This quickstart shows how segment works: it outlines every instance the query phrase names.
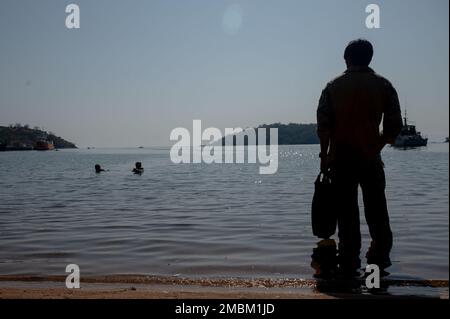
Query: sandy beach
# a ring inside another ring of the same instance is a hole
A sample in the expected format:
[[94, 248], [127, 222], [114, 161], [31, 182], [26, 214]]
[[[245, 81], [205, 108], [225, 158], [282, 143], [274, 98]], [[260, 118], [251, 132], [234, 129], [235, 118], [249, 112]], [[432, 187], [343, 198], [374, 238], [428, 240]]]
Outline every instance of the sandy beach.
[[38, 277], [34, 276], [0, 276], [0, 299], [144, 299], [323, 299], [346, 298], [437, 298], [448, 299], [448, 280], [415, 280], [385, 280], [382, 284], [382, 289], [377, 292], [369, 292], [361, 287], [361, 282], [356, 281], [348, 282], [322, 282], [314, 280], [292, 279], [239, 279], [235, 278], [197, 279], [132, 275], [120, 275], [116, 276], [86, 277], [81, 283], [81, 289], [67, 289], [64, 284], [65, 278], [61, 276]]
[[293, 292], [285, 292], [279, 291], [275, 292], [269, 291], [252, 291], [225, 289], [198, 289], [198, 287], [185, 286], [175, 287], [156, 287], [154, 286], [142, 288], [131, 287], [95, 285], [77, 290], [70, 290], [62, 288], [0, 288], [0, 299], [81, 299], [333, 299], [334, 297], [321, 294]]

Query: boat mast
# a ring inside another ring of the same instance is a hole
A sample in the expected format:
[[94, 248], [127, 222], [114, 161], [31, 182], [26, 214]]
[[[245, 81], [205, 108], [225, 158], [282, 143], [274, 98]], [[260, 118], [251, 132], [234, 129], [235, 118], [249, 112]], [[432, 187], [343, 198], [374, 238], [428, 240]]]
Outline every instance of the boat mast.
[[407, 107], [406, 98], [405, 101], [405, 111], [404, 122], [404, 126], [407, 126]]

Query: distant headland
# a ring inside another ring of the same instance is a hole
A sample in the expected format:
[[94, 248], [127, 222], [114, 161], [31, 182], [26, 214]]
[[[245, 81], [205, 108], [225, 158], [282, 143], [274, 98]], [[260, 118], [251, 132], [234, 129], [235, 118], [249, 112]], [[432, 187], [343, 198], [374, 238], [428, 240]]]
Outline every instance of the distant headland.
[[[271, 124], [263, 124], [258, 126], [257, 128], [264, 128], [268, 129], [273, 128], [278, 128], [278, 145], [287, 145], [310, 144], [319, 144], [320, 142], [316, 132], [317, 128], [317, 124], [307, 124], [291, 123], [287, 124], [277, 123]], [[266, 140], [266, 144], [269, 145], [270, 143], [270, 137], [269, 130], [267, 130]], [[234, 137], [233, 145], [236, 145], [236, 134]], [[247, 138], [244, 138], [244, 144], [247, 145], [248, 143]], [[225, 136], [222, 140], [222, 145], [225, 145]], [[257, 135], [258, 131], [259, 130], [255, 130]]]
[[27, 125], [15, 124], [7, 127], [3, 126], [0, 126], [0, 151], [25, 150], [47, 150], [58, 149], [77, 148], [75, 144], [55, 135], [54, 133], [42, 130], [38, 127], [31, 128]]

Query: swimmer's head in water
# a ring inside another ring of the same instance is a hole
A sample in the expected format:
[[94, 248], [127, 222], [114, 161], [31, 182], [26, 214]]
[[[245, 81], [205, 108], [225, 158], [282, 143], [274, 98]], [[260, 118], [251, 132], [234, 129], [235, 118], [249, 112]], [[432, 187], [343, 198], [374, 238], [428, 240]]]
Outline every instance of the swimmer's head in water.
[[141, 162], [137, 162], [136, 161], [135, 166], [137, 169], [141, 169], [142, 167], [142, 163]]
[[102, 170], [101, 166], [98, 164], [96, 164], [95, 167], [95, 171], [97, 172], [101, 172]]

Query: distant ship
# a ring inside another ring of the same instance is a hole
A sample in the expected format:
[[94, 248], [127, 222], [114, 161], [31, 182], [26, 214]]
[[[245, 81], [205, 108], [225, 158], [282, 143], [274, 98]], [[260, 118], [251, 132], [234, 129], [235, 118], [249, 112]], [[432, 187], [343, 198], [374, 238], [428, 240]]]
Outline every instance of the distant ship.
[[43, 151], [48, 150], [53, 150], [55, 149], [54, 145], [52, 141], [40, 140], [41, 141], [37, 141], [35, 145], [34, 150], [39, 150]]
[[421, 133], [416, 131], [415, 125], [409, 125], [407, 121], [407, 116], [405, 110], [404, 124], [399, 135], [398, 136], [393, 146], [396, 147], [419, 147], [427, 145], [428, 139], [421, 136]]

